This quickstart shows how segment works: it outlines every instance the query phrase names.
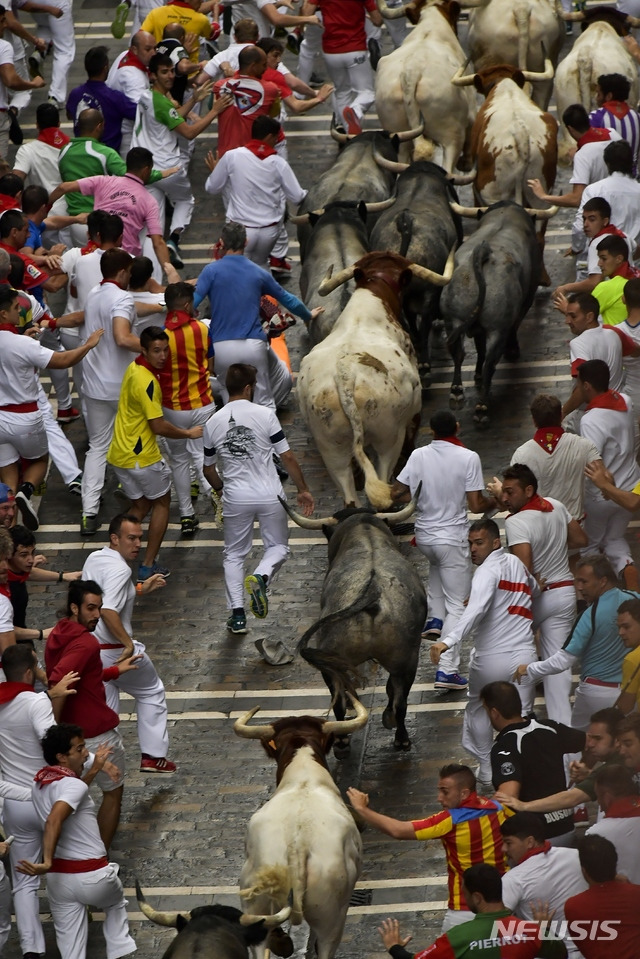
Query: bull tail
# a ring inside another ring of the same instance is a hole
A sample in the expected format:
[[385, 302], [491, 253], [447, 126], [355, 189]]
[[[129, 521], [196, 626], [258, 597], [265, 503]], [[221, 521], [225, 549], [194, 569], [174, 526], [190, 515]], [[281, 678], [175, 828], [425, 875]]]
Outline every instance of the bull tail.
[[444, 316], [448, 337], [449, 346], [452, 347], [463, 334], [473, 335], [473, 329], [482, 314], [486, 293], [486, 284], [483, 268], [491, 253], [491, 247], [487, 241], [482, 241], [474, 250], [470, 270], [465, 272], [464, 288], [456, 288], [455, 295], [449, 302], [455, 305], [455, 309]]
[[514, 15], [518, 32], [518, 67], [521, 71], [527, 69], [527, 57], [529, 45], [529, 23], [531, 12], [530, 4], [526, 1], [518, 0], [514, 6]]
[[401, 238], [401, 246], [399, 252], [400, 256], [407, 258], [407, 254], [413, 235], [413, 216], [405, 209], [396, 220], [396, 226]]
[[[423, 117], [418, 102], [415, 82], [410, 82], [410, 77], [401, 70], [400, 81], [405, 112], [408, 125], [407, 129], [414, 129], [420, 126], [422, 122], [428, 122], [428, 117]], [[414, 160], [431, 160], [435, 150], [435, 143], [424, 135], [412, 142], [412, 155]]]
[[364, 448], [364, 431], [361, 416], [355, 398], [355, 371], [353, 365], [346, 361], [344, 357], [338, 357], [336, 365], [336, 386], [339, 399], [344, 413], [351, 427], [353, 437], [352, 448], [353, 456], [363, 472], [365, 479], [364, 489], [371, 505], [379, 509], [388, 509], [392, 503], [389, 484], [378, 477], [375, 469]]
[[592, 98], [591, 92], [592, 70], [591, 58], [585, 50], [580, 50], [577, 57], [578, 77], [578, 84], [580, 97], [580, 101], [587, 111], [590, 110]]
[[[302, 922], [305, 885], [302, 881], [306, 876], [306, 867], [304, 862], [289, 863], [288, 866], [278, 865], [264, 866], [257, 870], [252, 885], [240, 890], [240, 895], [243, 901], [250, 904], [262, 897], [267, 897], [277, 912], [288, 904], [290, 893], [293, 899], [290, 920], [292, 925], [298, 925]], [[292, 852], [300, 857], [296, 843]]]
[[491, 247], [487, 241], [482, 241], [475, 250], [472, 263], [477, 289], [474, 306], [470, 315], [471, 322], [475, 324], [482, 314], [486, 293], [486, 282], [484, 274], [484, 266], [491, 254]]

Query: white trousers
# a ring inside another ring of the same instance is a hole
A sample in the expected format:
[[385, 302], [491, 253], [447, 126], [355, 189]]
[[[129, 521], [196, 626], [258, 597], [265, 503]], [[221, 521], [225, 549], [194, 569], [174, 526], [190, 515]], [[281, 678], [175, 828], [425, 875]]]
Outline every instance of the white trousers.
[[[105, 692], [108, 706], [119, 714], [119, 694], [121, 690], [134, 697], [136, 705], [138, 736], [141, 752], [156, 758], [165, 758], [168, 752], [169, 742], [167, 727], [167, 706], [164, 686], [150, 658], [145, 651], [145, 645], [134, 640], [135, 655], [141, 654], [142, 658], [137, 665], [137, 669], [121, 674], [118, 678], [105, 683]], [[101, 657], [104, 668], [114, 665], [122, 653], [120, 648], [114, 649], [101, 649]]]
[[271, 255], [275, 255], [273, 251], [280, 238], [283, 223], [277, 222], [272, 225], [261, 227], [246, 227], [247, 243], [244, 253], [246, 257], [268, 272], [270, 268], [269, 259]]
[[[457, 545], [428, 542], [416, 533], [416, 544], [429, 561], [429, 578], [427, 588], [428, 612], [429, 618], [435, 617], [443, 621], [442, 637], [446, 637], [462, 615], [470, 592], [472, 572], [468, 544], [466, 539]], [[450, 674], [458, 671], [460, 660], [460, 643], [441, 656], [438, 670]]]
[[[209, 485], [202, 475], [203, 456], [203, 439], [194, 440], [166, 438], [172, 475], [179, 506], [180, 516], [193, 516], [195, 512], [191, 498], [191, 464], [193, 461], [201, 487], [204, 481], [204, 492], [208, 491]], [[166, 420], [179, 428], [186, 429], [199, 425], [204, 425], [215, 411], [215, 404], [190, 410], [174, 410], [163, 407], [163, 415]]]
[[72, 6], [71, 0], [56, 0], [56, 5], [64, 11], [60, 18], [41, 13], [32, 13], [31, 15], [38, 26], [38, 35], [45, 40], [51, 40], [53, 44], [53, 60], [51, 78], [48, 93], [53, 98], [62, 106], [67, 100], [67, 78], [75, 57], [76, 50]]
[[[491, 760], [490, 755], [494, 737], [494, 733], [487, 713], [480, 699], [480, 693], [484, 685], [496, 681], [510, 681], [518, 665], [527, 664], [536, 660], [535, 647], [533, 645], [489, 654], [483, 651], [479, 655], [475, 648], [471, 651], [469, 671], [468, 700], [463, 719], [462, 746], [480, 762], [478, 778], [484, 782], [492, 781]], [[532, 710], [535, 688], [533, 684], [523, 682], [517, 687], [522, 701], [522, 713], [525, 717]]]
[[194, 198], [188, 177], [184, 169], [167, 178], [158, 181], [148, 187], [148, 191], [157, 202], [162, 229], [164, 233], [165, 221], [165, 199], [169, 199], [173, 206], [173, 211], [170, 228], [170, 232], [182, 231], [190, 224], [195, 204]]
[[603, 552], [609, 560], [616, 573], [620, 573], [626, 565], [634, 562], [625, 536], [632, 514], [611, 501], [590, 498], [585, 501], [586, 516], [584, 523], [584, 528], [589, 540], [585, 553]]
[[[27, 107], [31, 100], [32, 90], [30, 89], [14, 92], [10, 90], [10, 106], [19, 111]], [[24, 44], [22, 42], [23, 56], [16, 56], [14, 50], [14, 64], [17, 74], [24, 80], [29, 81], [30, 79], [26, 59], [24, 52]]]
[[581, 681], [575, 691], [574, 704], [571, 716], [570, 725], [577, 729], [586, 730], [590, 723], [592, 715], [599, 710], [612, 707], [620, 695], [620, 686], [611, 687], [595, 685]]
[[293, 382], [291, 375], [286, 365], [268, 345], [265, 340], [251, 338], [215, 342], [215, 373], [219, 383], [223, 385], [221, 393], [225, 404], [228, 400], [228, 394], [224, 386], [227, 370], [233, 363], [246, 363], [256, 367], [257, 373], [254, 403], [275, 409], [284, 403], [291, 390]]
[[299, 54], [297, 75], [299, 79], [308, 84], [312, 74], [316, 55], [322, 54], [322, 40], [323, 28], [320, 26], [313, 26], [307, 25], [304, 30], [304, 37], [300, 47]]
[[[81, 339], [76, 330], [71, 331], [68, 329], [62, 328], [60, 331], [61, 342], [65, 350], [71, 350], [77, 348], [81, 343]], [[75, 365], [72, 369], [73, 383], [80, 402], [82, 401], [82, 362]]]
[[450, 929], [454, 927], [470, 921], [474, 918], [474, 914], [468, 910], [463, 909], [459, 910], [447, 909], [442, 924], [441, 933], [444, 934]]
[[343, 112], [346, 107], [351, 106], [359, 121], [375, 101], [374, 76], [369, 59], [368, 52], [363, 50], [349, 53], [331, 54], [323, 53], [328, 73], [334, 85], [332, 100], [335, 119], [338, 124], [346, 125]]
[[136, 943], [130, 935], [123, 888], [118, 876], [118, 865], [110, 862], [106, 867], [90, 872], [73, 874], [49, 873], [47, 879], [47, 891], [55, 929], [57, 946], [63, 959], [87, 959], [88, 917], [87, 906], [97, 907], [104, 911], [103, 932], [106, 944], [107, 959], [120, 959], [136, 950]]
[[16, 871], [17, 864], [22, 860], [40, 862], [42, 847], [43, 824], [31, 801], [4, 800], [3, 823], [6, 834], [14, 836], [14, 841], [10, 849], [10, 857], [12, 872], [13, 898], [20, 943], [23, 954], [31, 952], [38, 954], [45, 954], [45, 940], [39, 913], [39, 903], [38, 894], [41, 883], [41, 877], [24, 875]]
[[11, 887], [3, 865], [0, 862], [0, 954], [1, 954], [11, 930], [12, 905], [11, 898]]
[[99, 400], [84, 396], [83, 401], [83, 411], [90, 444], [85, 460], [82, 483], [82, 515], [97, 515], [99, 510], [100, 496], [105, 483], [106, 457], [112, 439], [114, 424], [118, 406], [118, 400]]
[[[576, 596], [574, 586], [546, 590], [533, 600], [533, 629], [540, 630], [539, 641], [541, 657], [544, 661], [562, 648], [572, 630], [576, 616]], [[571, 709], [569, 700], [571, 685], [571, 670], [567, 669], [557, 674], [543, 677], [547, 714], [549, 718], [567, 725], [571, 725]]]
[[[69, 372], [65, 369], [59, 369], [59, 370], [48, 368], [47, 371], [53, 385], [58, 405], [58, 409], [67, 409], [72, 406], [71, 395], [69, 385]], [[61, 343], [60, 338], [56, 331], [45, 330], [42, 335], [40, 341], [41, 345], [56, 352], [63, 352], [64, 348]]]
[[244, 562], [252, 547], [254, 521], [258, 520], [264, 551], [254, 573], [268, 577], [269, 581], [289, 556], [287, 514], [278, 501], [262, 503], [229, 503], [223, 495], [224, 521], [224, 543], [223, 560], [227, 605], [229, 610], [244, 607]]
[[42, 414], [50, 455], [64, 482], [68, 484], [79, 476], [81, 472], [74, 448], [55, 419], [49, 402], [41, 385], [39, 384], [37, 401], [39, 410]]

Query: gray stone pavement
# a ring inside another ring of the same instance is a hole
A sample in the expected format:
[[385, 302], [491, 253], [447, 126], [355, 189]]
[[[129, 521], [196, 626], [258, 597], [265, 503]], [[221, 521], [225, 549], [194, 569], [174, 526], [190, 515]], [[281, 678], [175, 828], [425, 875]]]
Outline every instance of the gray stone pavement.
[[[185, 909], [213, 900], [232, 902], [243, 857], [244, 830], [250, 815], [273, 793], [274, 769], [257, 743], [238, 740], [232, 732], [232, 719], [259, 702], [264, 716], [327, 711], [329, 699], [319, 675], [299, 659], [279, 669], [266, 665], [253, 645], [259, 637], [279, 638], [291, 646], [315, 618], [327, 557], [320, 535], [292, 528], [292, 557], [273, 584], [269, 619], [252, 623], [247, 637], [233, 637], [226, 632], [220, 533], [214, 528], [206, 502], [200, 501], [201, 530], [192, 542], [181, 541], [175, 510], [161, 560], [173, 570], [166, 589], [138, 602], [134, 620], [136, 638], [145, 642], [167, 687], [172, 757], [179, 765], [175, 777], [145, 777], [137, 771], [138, 750], [131, 699], [121, 700], [122, 726], [130, 761], [121, 826], [111, 851], [129, 893], [132, 928], [142, 959], [160, 956], [174, 934], [141, 920], [131, 886], [137, 875], [154, 906]], [[374, 711], [367, 728], [355, 737], [349, 760], [329, 763], [342, 790], [352, 783], [371, 793], [373, 807], [405, 819], [435, 812], [437, 770], [444, 762], [467, 759], [459, 743], [464, 694], [438, 695], [432, 688], [434, 674], [424, 647], [407, 721], [414, 748], [404, 755], [392, 750], [392, 735], [380, 725], [385, 675], [371, 666], [363, 702]], [[386, 914], [395, 914], [413, 935], [416, 949], [429, 943], [439, 930], [446, 893], [445, 857], [439, 844], [398, 843], [367, 830], [361, 887], [363, 903], [350, 911], [339, 955], [351, 959], [384, 954], [375, 929]], [[464, 379], [468, 382], [467, 405], [460, 413], [463, 442], [480, 453], [487, 478], [508, 463], [512, 449], [531, 435], [528, 403], [540, 389], [566, 394], [569, 390], [567, 336], [560, 317], [549, 305], [549, 292], [541, 289], [521, 331], [522, 358], [518, 364], [500, 363], [494, 381], [494, 416], [491, 428], [482, 434], [473, 428], [473, 344], [469, 343]], [[106, 544], [105, 528], [89, 543], [78, 536], [79, 506], [52, 468], [42, 507], [38, 544], [54, 569], [80, 569], [87, 551]], [[205, 151], [215, 145], [215, 133], [198, 139], [191, 170], [197, 201], [193, 224], [185, 236], [186, 276], [195, 276], [208, 259], [208, 246], [217, 239], [222, 214], [220, 203], [203, 193]], [[290, 160], [303, 185], [309, 186], [330, 164], [337, 150], [328, 133], [328, 114], [315, 112], [288, 123]], [[298, 412], [295, 391], [281, 416], [288, 438], [301, 462], [322, 514], [341, 506]], [[108, 27], [110, 17], [100, 0], [87, 0], [76, 7], [78, 50], [69, 85], [83, 82], [82, 58], [88, 46], [106, 42], [113, 56], [125, 46], [112, 40]], [[572, 263], [560, 256], [569, 243], [569, 212], [550, 221], [545, 261], [555, 284], [571, 277]], [[434, 386], [425, 394], [420, 443], [427, 442], [430, 412], [447, 403], [452, 366], [442, 348], [435, 353]], [[45, 627], [52, 624], [64, 596], [59, 590], [33, 586], [28, 624]], [[309, 345], [300, 323], [287, 334], [294, 371]], [[91, 926], [88, 955], [93, 959], [106, 955], [98, 916]], [[110, 478], [101, 513], [103, 522], [119, 510]], [[68, 427], [68, 434], [82, 456], [87, 441], [80, 421]], [[49, 957], [57, 955], [44, 892], [42, 903]], [[405, 538], [401, 547], [427, 578], [427, 566]], [[21, 955], [14, 930], [3, 955], [13, 959]], [[25, 135], [33, 136], [33, 111], [25, 116]], [[297, 265], [288, 287], [298, 292]], [[47, 94], [34, 96], [34, 106]]]

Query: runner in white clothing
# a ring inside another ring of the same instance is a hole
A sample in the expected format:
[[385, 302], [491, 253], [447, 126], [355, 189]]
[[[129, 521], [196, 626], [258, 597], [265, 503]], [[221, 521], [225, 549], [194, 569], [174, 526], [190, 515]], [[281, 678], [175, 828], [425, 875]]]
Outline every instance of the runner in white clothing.
[[[148, 32], [139, 30], [132, 36], [130, 48], [118, 56], [114, 61], [109, 71], [106, 82], [109, 87], [121, 92], [134, 102], [138, 103], [142, 96], [149, 88], [148, 65], [152, 56], [156, 53], [156, 41], [154, 35]], [[125, 157], [130, 148], [133, 133], [134, 121], [123, 119], [122, 126], [121, 156]]]
[[[538, 493], [537, 478], [527, 465], [515, 464], [504, 471], [502, 501], [512, 514], [504, 521], [507, 543], [512, 553], [520, 559], [540, 584], [541, 591], [533, 603], [533, 629], [539, 631], [539, 644], [542, 657], [546, 660], [561, 648], [571, 631], [576, 615], [576, 596], [573, 575], [569, 569], [568, 548], [581, 548], [587, 546], [587, 537], [578, 523], [559, 500], [541, 497]], [[545, 678], [545, 698], [548, 717], [569, 726], [571, 714], [569, 700], [571, 677], [570, 670]]]
[[[32, 802], [44, 828], [42, 863], [22, 859], [17, 869], [30, 877], [47, 875], [48, 896], [55, 927], [57, 945], [64, 959], [86, 959], [88, 930], [88, 905], [104, 910], [103, 932], [106, 944], [107, 959], [119, 959], [137, 950], [135, 940], [130, 936], [123, 888], [118, 876], [118, 866], [108, 861], [98, 828], [94, 805], [87, 784], [79, 778], [89, 754], [80, 728], [70, 724], [51, 725], [42, 739], [42, 748], [46, 764], [36, 775], [32, 790]], [[103, 768], [108, 756], [108, 749], [98, 749], [91, 769], [97, 771]]]
[[572, 229], [572, 250], [577, 251], [586, 249], [586, 239], [583, 232], [582, 210], [586, 201], [594, 197], [604, 197], [611, 206], [611, 222], [622, 231], [636, 244], [640, 236], [640, 184], [635, 179], [633, 173], [633, 158], [632, 149], [626, 140], [618, 140], [607, 145], [604, 152], [604, 159], [610, 175], [587, 186], [583, 192], [581, 203], [576, 215]]
[[[468, 533], [472, 564], [478, 566], [473, 578], [468, 604], [453, 629], [431, 648], [431, 661], [437, 665], [442, 654], [474, 633], [474, 645], [470, 658], [468, 700], [463, 719], [462, 744], [480, 763], [477, 777], [486, 789], [491, 789], [491, 751], [493, 732], [487, 713], [480, 699], [480, 693], [485, 684], [498, 680], [510, 681], [519, 662], [533, 662], [536, 657], [532, 621], [532, 600], [540, 593], [537, 582], [521, 561], [501, 547], [499, 528], [493, 520], [484, 519], [473, 522]], [[533, 703], [534, 686], [525, 684], [520, 690], [524, 716], [530, 711]]]

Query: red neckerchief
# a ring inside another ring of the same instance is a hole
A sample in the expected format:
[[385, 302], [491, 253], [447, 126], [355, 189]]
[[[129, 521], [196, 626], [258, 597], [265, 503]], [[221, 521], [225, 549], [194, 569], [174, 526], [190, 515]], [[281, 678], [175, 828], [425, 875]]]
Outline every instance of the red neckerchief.
[[194, 318], [193, 316], [182, 310], [174, 310], [167, 314], [164, 328], [174, 330], [178, 328], [189, 324]]
[[111, 284], [116, 285], [117, 288], [123, 290], [124, 288], [116, 281], [112, 279], [103, 279], [100, 284], [100, 285]]
[[159, 373], [161, 372], [153, 368], [142, 354], [140, 354], [135, 358], [134, 363], [145, 368], [155, 376], [159, 381]]
[[539, 495], [535, 494], [518, 512], [529, 510], [533, 510], [548, 513], [553, 511], [554, 507], [548, 500], [544, 499]]
[[118, 65], [118, 69], [125, 67], [135, 67], [142, 71], [145, 75], [148, 74], [148, 68], [130, 48], [126, 53]]
[[562, 427], [548, 427], [544, 428], [539, 428], [534, 434], [533, 440], [544, 450], [549, 454], [553, 453], [561, 437], [565, 432]]
[[10, 590], [8, 585], [6, 584], [0, 584], [0, 595], [4, 595], [6, 597], [10, 600], [11, 598]]
[[66, 777], [78, 778], [74, 772], [68, 768], [55, 765], [42, 767], [33, 779], [41, 789]]
[[465, 448], [464, 445], [457, 437], [452, 436], [450, 437], [436, 437], [435, 439], [438, 441], [447, 442], [460, 447]]
[[14, 582], [26, 582], [30, 575], [30, 573], [17, 573], [9, 568], [7, 572], [8, 572], [8, 579], [9, 583]]
[[10, 332], [19, 333], [19, 329], [15, 325], [8, 323], [0, 323], [0, 331], [6, 331]]
[[632, 795], [616, 799], [610, 806], [605, 814], [605, 818], [633, 818], [640, 817], [640, 796]]
[[19, 209], [20, 207], [15, 197], [8, 195], [0, 193], [0, 211], [4, 212], [5, 211], [11, 209]]
[[99, 248], [97, 242], [96, 244], [93, 240], [89, 240], [86, 246], [81, 248], [81, 255], [86, 255], [94, 251]]
[[34, 687], [32, 684], [17, 682], [8, 682], [0, 683], [0, 705], [2, 705], [10, 702], [23, 692], [29, 691], [34, 693]]
[[610, 278], [618, 276], [628, 279], [635, 279], [640, 277], [640, 270], [630, 265], [628, 261], [624, 261], [618, 269], [614, 271]]
[[587, 143], [607, 141], [610, 139], [610, 130], [607, 128], [592, 127], [579, 138], [577, 142], [577, 148], [578, 150]]
[[607, 390], [606, 392], [598, 395], [586, 406], [585, 412], [594, 409], [603, 409], [624, 412], [628, 410], [627, 404], [621, 395], [617, 391], [611, 390]]
[[51, 127], [43, 130], [37, 135], [37, 140], [59, 149], [60, 149], [70, 142], [70, 137], [59, 128]]
[[489, 808], [498, 811], [502, 808], [498, 803], [483, 796], [479, 796], [475, 791], [470, 794], [468, 798], [459, 804], [456, 808], [488, 809]]
[[617, 235], [622, 237], [626, 240], [626, 235], [620, 230], [612, 224], [608, 224], [593, 237], [592, 241], [595, 239], [604, 235]]
[[551, 845], [549, 841], [545, 841], [543, 845], [532, 850], [525, 854], [525, 856], [519, 861], [517, 865], [520, 865], [529, 859], [537, 855], [542, 854], [546, 854], [552, 849]]
[[262, 160], [271, 156], [276, 155], [276, 150], [263, 141], [255, 139], [250, 139], [244, 146], [257, 157]]
[[623, 101], [610, 100], [603, 103], [603, 108], [617, 118], [622, 119], [627, 116], [630, 111], [629, 105]]

